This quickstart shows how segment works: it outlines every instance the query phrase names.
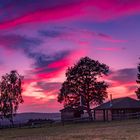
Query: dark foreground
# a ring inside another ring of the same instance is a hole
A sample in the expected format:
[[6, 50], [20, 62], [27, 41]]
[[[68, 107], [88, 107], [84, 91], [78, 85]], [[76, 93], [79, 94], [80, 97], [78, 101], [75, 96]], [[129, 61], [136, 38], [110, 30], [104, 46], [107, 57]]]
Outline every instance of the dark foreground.
[[130, 121], [110, 122], [99, 122], [85, 123], [67, 124], [63, 126], [61, 125], [63, 124], [54, 124], [51, 126], [43, 126], [39, 128], [21, 128], [17, 129], [17, 128], [8, 129], [4, 129], [0, 130], [0, 140], [12, 140], [10, 139], [19, 140], [140, 140], [140, 120], [130, 120]]

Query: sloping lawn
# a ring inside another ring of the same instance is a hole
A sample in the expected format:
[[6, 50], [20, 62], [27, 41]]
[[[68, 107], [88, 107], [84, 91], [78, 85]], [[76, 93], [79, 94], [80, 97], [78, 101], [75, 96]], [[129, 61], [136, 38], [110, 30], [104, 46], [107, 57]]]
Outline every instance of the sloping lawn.
[[130, 120], [128, 121], [108, 122], [99, 122], [85, 123], [67, 124], [63, 126], [62, 124], [55, 124], [51, 126], [46, 126], [38, 128], [23, 128], [15, 129], [17, 128], [9, 129], [4, 129], [0, 130], [0, 140], [12, 140], [10, 139], [19, 140], [140, 140], [140, 120]]

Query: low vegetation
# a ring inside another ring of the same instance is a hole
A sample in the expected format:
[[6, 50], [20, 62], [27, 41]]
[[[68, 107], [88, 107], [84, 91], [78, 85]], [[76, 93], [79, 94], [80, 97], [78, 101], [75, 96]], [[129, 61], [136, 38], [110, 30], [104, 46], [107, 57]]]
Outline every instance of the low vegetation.
[[112, 122], [103, 122], [83, 123], [69, 124], [65, 124], [64, 126], [61, 124], [54, 124], [51, 126], [46, 126], [35, 128], [24, 128], [16, 129], [18, 128], [8, 129], [1, 129], [0, 132], [0, 140], [7, 140], [11, 139], [16, 140], [134, 140], [139, 139], [140, 125], [140, 120], [132, 120], [130, 121], [124, 121], [116, 122], [118, 121]]

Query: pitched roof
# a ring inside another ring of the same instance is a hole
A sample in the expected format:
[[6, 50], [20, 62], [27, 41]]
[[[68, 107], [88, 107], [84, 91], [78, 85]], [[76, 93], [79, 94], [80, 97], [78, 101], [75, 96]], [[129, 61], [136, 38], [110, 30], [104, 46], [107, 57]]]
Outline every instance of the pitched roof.
[[129, 97], [124, 97], [122, 98], [118, 98], [114, 99], [111, 101], [109, 101], [98, 106], [94, 108], [95, 110], [110, 109], [132, 109], [136, 108], [134, 109], [139, 108], [140, 110], [140, 101], [134, 99]]

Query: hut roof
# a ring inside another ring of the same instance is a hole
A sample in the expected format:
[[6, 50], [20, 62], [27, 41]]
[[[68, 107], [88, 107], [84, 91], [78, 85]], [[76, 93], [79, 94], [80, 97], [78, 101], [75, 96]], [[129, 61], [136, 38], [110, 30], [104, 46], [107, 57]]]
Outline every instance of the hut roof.
[[80, 110], [78, 111], [82, 110], [86, 110], [84, 109], [86, 108], [81, 106], [77, 108], [67, 107], [63, 108], [65, 109], [60, 110], [60, 112], [70, 112]]
[[140, 110], [140, 101], [134, 99], [129, 97], [124, 97], [122, 98], [118, 98], [114, 99], [111, 101], [109, 101], [98, 106], [94, 108], [95, 110], [110, 109], [135, 109], [139, 108]]

